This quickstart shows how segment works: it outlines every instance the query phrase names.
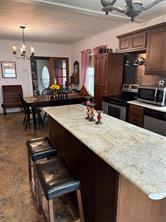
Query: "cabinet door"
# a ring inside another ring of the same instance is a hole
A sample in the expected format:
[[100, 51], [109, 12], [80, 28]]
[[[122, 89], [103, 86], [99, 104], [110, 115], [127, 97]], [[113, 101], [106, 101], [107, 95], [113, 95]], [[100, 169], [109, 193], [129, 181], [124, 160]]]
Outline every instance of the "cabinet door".
[[128, 116], [128, 122], [137, 126], [142, 127], [143, 127], [144, 123], [144, 108], [142, 107], [137, 106], [129, 104], [131, 105], [129, 105]]
[[116, 53], [114, 53], [110, 55], [108, 65], [107, 85], [107, 91], [108, 95], [120, 95], [121, 93], [122, 84], [123, 74], [123, 55]]
[[107, 90], [103, 87], [97, 87], [96, 85], [94, 94], [95, 100], [95, 109], [101, 110], [102, 108], [103, 95], [104, 96], [108, 95], [107, 94]]
[[99, 86], [102, 87], [106, 86], [106, 79], [108, 71], [108, 54], [104, 53], [105, 54], [100, 54], [96, 57], [95, 72], [95, 86]]
[[131, 44], [131, 48], [132, 52], [134, 50], [144, 50], [146, 46], [146, 32], [143, 32], [139, 33], [132, 35]]
[[149, 74], [157, 74], [165, 76], [166, 74], [166, 25], [162, 26], [153, 30], [148, 33], [147, 49], [146, 64], [146, 73]]
[[120, 51], [130, 51], [130, 48], [131, 36], [124, 36], [126, 37], [121, 37], [119, 40], [119, 47]]

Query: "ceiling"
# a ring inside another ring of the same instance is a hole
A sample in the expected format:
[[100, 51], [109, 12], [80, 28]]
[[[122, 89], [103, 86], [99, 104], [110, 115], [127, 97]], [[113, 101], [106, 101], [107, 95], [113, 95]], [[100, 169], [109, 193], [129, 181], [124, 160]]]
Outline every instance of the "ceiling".
[[[82, 39], [93, 35], [119, 26], [123, 24], [131, 22], [129, 18], [124, 15], [118, 13], [113, 11], [112, 15], [106, 16], [101, 10], [102, 6], [101, 5], [100, 0], [0, 0], [0, 39], [10, 39], [21, 40], [21, 31], [19, 28], [20, 25], [24, 25], [27, 27], [25, 33], [26, 41], [48, 42], [61, 43], [71, 44]], [[136, 22], [140, 22], [154, 18], [163, 14], [164, 15], [166, 11], [166, 1], [163, 2], [152, 8], [142, 13], [139, 17]], [[124, 7], [125, 5], [124, 1], [118, 0], [116, 6]], [[143, 0], [143, 4], [147, 4], [153, 0]]]

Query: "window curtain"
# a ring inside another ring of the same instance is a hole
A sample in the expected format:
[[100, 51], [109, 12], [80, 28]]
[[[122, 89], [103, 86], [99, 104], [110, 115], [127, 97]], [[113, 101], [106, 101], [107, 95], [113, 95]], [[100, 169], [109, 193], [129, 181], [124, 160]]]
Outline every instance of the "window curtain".
[[81, 78], [82, 86], [86, 85], [85, 84], [86, 77], [87, 71], [87, 69], [89, 65], [89, 54], [90, 50], [88, 48], [87, 50], [81, 51]]

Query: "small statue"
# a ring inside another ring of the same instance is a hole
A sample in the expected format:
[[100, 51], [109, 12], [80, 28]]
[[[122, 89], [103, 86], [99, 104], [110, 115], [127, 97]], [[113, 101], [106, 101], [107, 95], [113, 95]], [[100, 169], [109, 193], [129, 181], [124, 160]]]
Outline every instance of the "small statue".
[[93, 122], [95, 121], [94, 116], [95, 116], [94, 111], [95, 111], [94, 107], [95, 105], [96, 104], [92, 103], [90, 105], [90, 116], [89, 120]]
[[90, 119], [91, 111], [91, 107], [89, 103], [87, 106], [87, 116], [88, 117], [84, 118], [89, 120]]
[[97, 112], [98, 114], [96, 124], [101, 124], [102, 122], [101, 121], [102, 117], [101, 116], [102, 111], [98, 110]]

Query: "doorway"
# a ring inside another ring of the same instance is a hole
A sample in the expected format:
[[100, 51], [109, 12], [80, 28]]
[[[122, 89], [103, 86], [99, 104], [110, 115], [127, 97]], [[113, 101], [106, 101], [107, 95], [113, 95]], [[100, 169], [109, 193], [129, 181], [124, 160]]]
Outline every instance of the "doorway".
[[32, 81], [33, 91], [33, 95], [41, 95], [44, 89], [49, 88], [51, 84], [56, 84], [56, 83], [63, 88], [65, 88], [69, 83], [69, 58], [57, 57], [34, 57], [30, 59], [31, 65]]

